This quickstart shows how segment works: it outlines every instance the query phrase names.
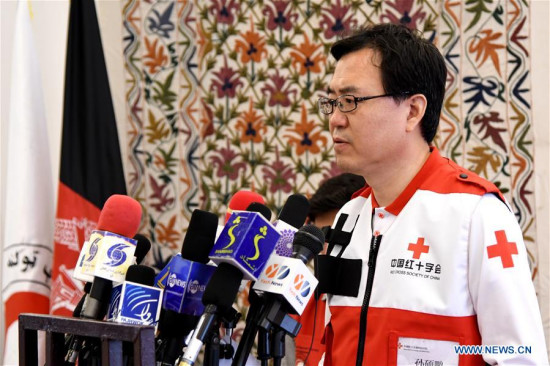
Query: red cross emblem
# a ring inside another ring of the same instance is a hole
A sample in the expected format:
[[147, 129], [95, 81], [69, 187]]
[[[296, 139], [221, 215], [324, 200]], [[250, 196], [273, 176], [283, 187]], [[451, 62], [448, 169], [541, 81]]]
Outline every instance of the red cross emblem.
[[413, 251], [413, 258], [416, 259], [420, 259], [420, 255], [423, 253], [428, 253], [429, 251], [429, 246], [425, 245], [424, 244], [424, 238], [419, 237], [416, 244], [410, 243], [409, 244], [408, 249], [409, 251]]
[[487, 247], [488, 257], [490, 259], [496, 257], [500, 257], [504, 269], [505, 268], [514, 267], [512, 255], [517, 255], [518, 253], [517, 247], [515, 242], [508, 242], [506, 235], [504, 230], [496, 231], [495, 232], [497, 243], [493, 245]]

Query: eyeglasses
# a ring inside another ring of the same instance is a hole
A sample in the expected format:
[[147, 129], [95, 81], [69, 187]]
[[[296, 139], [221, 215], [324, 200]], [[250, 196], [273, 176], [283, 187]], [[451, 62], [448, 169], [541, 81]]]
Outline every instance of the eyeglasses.
[[384, 97], [393, 97], [398, 95], [409, 94], [407, 93], [402, 93], [398, 94], [387, 94], [372, 96], [360, 97], [356, 97], [349, 94], [341, 95], [334, 99], [324, 97], [318, 98], [318, 107], [320, 112], [326, 115], [332, 114], [335, 106], [337, 106], [340, 111], [344, 113], [351, 112], [357, 108], [357, 103], [360, 102], [372, 99]]

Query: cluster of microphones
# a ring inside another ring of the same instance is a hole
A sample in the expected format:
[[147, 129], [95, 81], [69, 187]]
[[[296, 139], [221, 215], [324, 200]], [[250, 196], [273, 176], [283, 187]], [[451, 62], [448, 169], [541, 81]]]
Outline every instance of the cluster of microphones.
[[[304, 196], [297, 194], [289, 196], [277, 219], [272, 224], [270, 212], [261, 196], [253, 192], [243, 190], [236, 193], [230, 201], [224, 227], [219, 225], [216, 214], [197, 209], [193, 211], [180, 253], [172, 257], [160, 272], [141, 264], [151, 246], [149, 239], [137, 233], [142, 214], [140, 204], [129, 196], [114, 195], [109, 198], [101, 211], [97, 226], [83, 246], [73, 276], [85, 282], [85, 293], [72, 315], [81, 318], [152, 326], [156, 327], [155, 356], [157, 366], [176, 365], [194, 365], [203, 349], [203, 365], [218, 365], [221, 359], [231, 359], [232, 366], [241, 366], [246, 364], [256, 339], [258, 340], [257, 358], [265, 365], [271, 358], [276, 366], [285, 355], [284, 336], [296, 337], [302, 325], [292, 315], [302, 313], [319, 282], [305, 264], [322, 250], [325, 239], [322, 231], [313, 225], [304, 225], [309, 211], [309, 202]], [[71, 335], [65, 337], [65, 365], [95, 365], [101, 357], [100, 344], [96, 339]], [[236, 351], [227, 340], [241, 315], [232, 305], [246, 281], [252, 281], [248, 297], [250, 304], [246, 317], [246, 325]], [[124, 360], [127, 365], [133, 363], [133, 350], [124, 349]]]

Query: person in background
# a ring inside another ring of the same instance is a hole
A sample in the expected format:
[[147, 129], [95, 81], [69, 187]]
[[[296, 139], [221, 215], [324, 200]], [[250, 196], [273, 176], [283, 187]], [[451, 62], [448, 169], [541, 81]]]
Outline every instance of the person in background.
[[[331, 225], [337, 213], [342, 206], [349, 201], [354, 193], [365, 187], [365, 181], [363, 177], [354, 174], [344, 173], [328, 179], [324, 181], [310, 199], [310, 211], [308, 217], [308, 223], [315, 225], [320, 228]], [[324, 332], [325, 312], [326, 304], [324, 294], [317, 301], [314, 295], [310, 300], [304, 311], [298, 320], [303, 325], [295, 340], [295, 353], [296, 357], [295, 362], [296, 365], [318, 365], [324, 350], [324, 346], [321, 342]]]
[[323, 365], [417, 365], [433, 364], [456, 365], [528, 365], [548, 365], [548, 359], [541, 318], [521, 231], [513, 211], [495, 185], [441, 156], [433, 141], [438, 127], [447, 76], [445, 61], [437, 48], [418, 33], [401, 25], [381, 24], [360, 29], [335, 42], [330, 50], [336, 64], [327, 95], [318, 100], [319, 111], [328, 116], [337, 164], [341, 170], [363, 176], [368, 185], [339, 211], [335, 220], [349, 235], [348, 243], [329, 243], [330, 255], [341, 263], [361, 263], [356, 296], [329, 294], [325, 337], [326, 351]]

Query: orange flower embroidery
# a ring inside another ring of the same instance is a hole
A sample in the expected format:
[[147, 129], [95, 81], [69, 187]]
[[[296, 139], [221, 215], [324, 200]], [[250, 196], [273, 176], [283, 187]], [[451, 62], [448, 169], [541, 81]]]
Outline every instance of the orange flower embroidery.
[[258, 143], [262, 141], [262, 135], [266, 133], [267, 127], [263, 123], [262, 116], [253, 108], [253, 104], [252, 99], [250, 99], [249, 110], [242, 113], [236, 124], [236, 128], [242, 132], [241, 136], [240, 141], [244, 143], [251, 141], [255, 143]]
[[262, 58], [262, 55], [267, 56], [267, 51], [265, 47], [265, 41], [262, 36], [258, 33], [254, 31], [254, 25], [251, 17], [250, 22], [250, 30], [241, 35], [244, 40], [238, 39], [236, 42], [236, 46], [235, 50], [241, 53], [241, 60], [243, 63], [247, 63], [251, 61], [260, 62]]
[[300, 75], [305, 75], [308, 71], [314, 73], [321, 73], [321, 65], [326, 63], [326, 56], [321, 52], [317, 52], [322, 46], [322, 44], [317, 44], [311, 43], [307, 35], [308, 34], [304, 34], [305, 41], [298, 46], [299, 47], [294, 47], [294, 51], [290, 51], [290, 56], [293, 58], [292, 65], [299, 69], [298, 70]]
[[321, 151], [320, 147], [327, 144], [327, 138], [321, 134], [323, 131], [313, 131], [319, 128], [313, 121], [307, 121], [307, 111], [305, 105], [302, 104], [301, 122], [296, 124], [294, 129], [290, 130], [300, 137], [298, 137], [291, 135], [285, 135], [290, 145], [295, 145], [297, 155], [301, 155], [307, 151], [316, 154]]

